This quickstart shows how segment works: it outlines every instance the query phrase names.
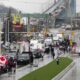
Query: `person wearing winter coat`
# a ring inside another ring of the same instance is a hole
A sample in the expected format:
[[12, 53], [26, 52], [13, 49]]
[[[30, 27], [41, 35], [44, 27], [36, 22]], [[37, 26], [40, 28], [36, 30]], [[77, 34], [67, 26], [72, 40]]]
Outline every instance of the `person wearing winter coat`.
[[54, 48], [55, 47], [51, 46], [51, 54], [54, 60], [55, 55]]

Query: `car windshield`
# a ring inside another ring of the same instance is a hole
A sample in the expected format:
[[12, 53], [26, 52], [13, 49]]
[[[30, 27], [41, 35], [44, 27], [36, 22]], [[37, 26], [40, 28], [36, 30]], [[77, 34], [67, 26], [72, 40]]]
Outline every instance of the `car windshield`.
[[16, 53], [16, 51], [10, 51], [10, 53]]
[[16, 55], [12, 53], [10, 54], [8, 54], [8, 56], [13, 57], [17, 56]]
[[29, 54], [22, 54], [22, 56], [27, 56]]
[[16, 53], [14, 52], [8, 52], [4, 54], [8, 55], [8, 57], [15, 57], [16, 55]]
[[26, 58], [30, 56], [27, 54], [21, 54], [20, 53], [19, 58]]

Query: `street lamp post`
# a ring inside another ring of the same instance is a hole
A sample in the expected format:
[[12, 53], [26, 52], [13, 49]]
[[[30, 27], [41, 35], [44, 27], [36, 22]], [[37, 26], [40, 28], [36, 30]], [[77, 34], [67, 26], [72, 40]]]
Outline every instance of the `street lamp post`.
[[7, 15], [7, 40], [9, 43], [10, 39], [10, 31], [12, 31], [12, 24], [10, 23], [12, 23], [11, 10], [9, 7], [9, 11]]
[[8, 43], [9, 41], [9, 21], [10, 23], [9, 19], [7, 22], [8, 34]]
[[4, 42], [6, 43], [8, 40], [8, 26], [7, 21], [8, 23], [7, 18], [4, 22], [4, 28], [5, 26], [4, 33], [5, 38]]
[[30, 16], [28, 16], [28, 20], [27, 31], [28, 33], [30, 30]]

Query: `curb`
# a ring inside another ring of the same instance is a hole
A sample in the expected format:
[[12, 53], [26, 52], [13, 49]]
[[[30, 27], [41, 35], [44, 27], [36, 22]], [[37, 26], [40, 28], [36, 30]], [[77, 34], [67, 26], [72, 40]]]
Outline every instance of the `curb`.
[[73, 61], [69, 66], [62, 71], [56, 76], [52, 79], [50, 80], [59, 80], [71, 69], [75, 64]]

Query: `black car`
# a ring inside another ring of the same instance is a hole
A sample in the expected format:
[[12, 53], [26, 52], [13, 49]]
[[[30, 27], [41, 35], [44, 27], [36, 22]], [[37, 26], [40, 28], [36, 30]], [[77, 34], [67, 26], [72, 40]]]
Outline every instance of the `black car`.
[[19, 54], [18, 55], [17, 63], [20, 64], [24, 64], [25, 62], [25, 64], [29, 63], [30, 57], [29, 56], [29, 52], [21, 52], [23, 53]]

